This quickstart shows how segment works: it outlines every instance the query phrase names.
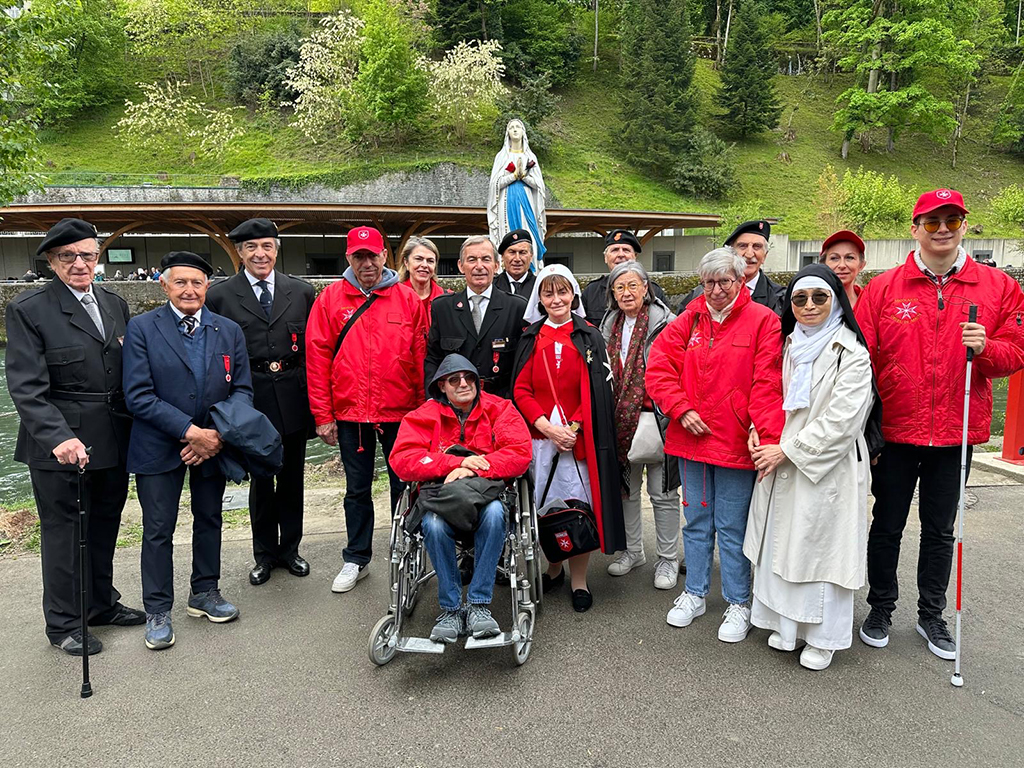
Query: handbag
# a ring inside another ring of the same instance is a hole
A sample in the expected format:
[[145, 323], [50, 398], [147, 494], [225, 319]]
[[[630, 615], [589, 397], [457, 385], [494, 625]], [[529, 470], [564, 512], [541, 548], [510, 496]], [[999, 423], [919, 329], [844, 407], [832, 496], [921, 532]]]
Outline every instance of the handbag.
[[664, 443], [655, 412], [642, 411], [627, 455], [628, 461], [632, 464], [648, 464], [661, 462], [664, 458]]
[[[538, 537], [546, 559], [552, 563], [557, 563], [573, 556], [585, 554], [598, 549], [600, 544], [594, 513], [589, 504], [580, 500], [570, 499], [559, 503], [552, 503], [551, 507], [538, 513]], [[562, 454], [560, 452], [555, 458], [544, 489], [541, 502], [542, 507], [546, 500], [557, 466]]]

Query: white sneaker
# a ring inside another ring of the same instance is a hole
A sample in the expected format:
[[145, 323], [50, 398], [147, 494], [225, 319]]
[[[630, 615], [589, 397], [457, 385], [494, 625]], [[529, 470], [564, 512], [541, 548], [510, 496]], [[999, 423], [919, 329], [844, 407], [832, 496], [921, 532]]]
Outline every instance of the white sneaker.
[[666, 590], [675, 588], [677, 584], [679, 571], [677, 563], [673, 560], [659, 559], [655, 567], [654, 586], [658, 589]]
[[358, 581], [368, 575], [368, 564], [361, 567], [354, 563], [350, 563], [346, 562], [341, 570], [335, 578], [332, 585], [332, 592], [337, 593], [343, 593], [352, 590]]
[[772, 632], [767, 641], [768, 646], [776, 650], [786, 652], [790, 652], [804, 646], [806, 643], [803, 639], [798, 639], [792, 644], [788, 644], [783, 639], [781, 634], [777, 632]]
[[731, 603], [723, 615], [724, 619], [719, 629], [718, 636], [721, 641], [733, 643], [739, 642], [745, 639], [751, 628], [750, 618], [751, 612], [750, 607]]
[[809, 645], [805, 647], [800, 656], [799, 661], [802, 666], [808, 669], [819, 671], [828, 668], [833, 658], [834, 651], [816, 648]]
[[696, 618], [704, 614], [706, 609], [705, 599], [684, 591], [674, 602], [674, 607], [668, 612], [666, 620], [668, 624], [677, 627], [686, 627]]
[[646, 564], [646, 558], [644, 552], [634, 553], [624, 550], [607, 566], [607, 572], [613, 576], [622, 576], [627, 574], [632, 570]]

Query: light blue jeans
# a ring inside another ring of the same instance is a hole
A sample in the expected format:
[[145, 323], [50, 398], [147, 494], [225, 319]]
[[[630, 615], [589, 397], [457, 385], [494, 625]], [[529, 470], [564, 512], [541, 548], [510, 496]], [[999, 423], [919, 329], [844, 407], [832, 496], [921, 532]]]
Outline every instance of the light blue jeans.
[[705, 598], [709, 591], [716, 535], [718, 542], [723, 596], [728, 603], [741, 604], [750, 602], [751, 565], [742, 551], [749, 506], [756, 478], [756, 471], [721, 467], [701, 462], [680, 459], [680, 476], [684, 479], [684, 498], [688, 504], [682, 508], [686, 523], [682, 531], [686, 566], [686, 592]]
[[[492, 599], [497, 565], [503, 549], [506, 529], [506, 511], [500, 501], [494, 500], [480, 512], [479, 525], [474, 535], [474, 572], [468, 588], [467, 601], [472, 604], [489, 605]], [[457, 564], [456, 541], [458, 536], [448, 523], [434, 513], [428, 513], [423, 520], [424, 543], [437, 576], [439, 603], [443, 610], [457, 610], [461, 607], [462, 589], [461, 575]]]

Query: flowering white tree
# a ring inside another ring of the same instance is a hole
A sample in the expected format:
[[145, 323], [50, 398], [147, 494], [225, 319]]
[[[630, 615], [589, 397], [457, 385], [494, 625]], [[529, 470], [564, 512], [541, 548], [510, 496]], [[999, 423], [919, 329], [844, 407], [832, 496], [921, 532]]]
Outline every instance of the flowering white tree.
[[486, 111], [491, 110], [497, 105], [498, 100], [508, 93], [501, 81], [505, 67], [498, 55], [501, 45], [496, 41], [464, 41], [448, 51], [440, 61], [421, 60], [420, 64], [429, 74], [429, 99], [440, 124], [461, 141], [465, 138], [468, 126], [482, 119]]
[[116, 132], [128, 149], [149, 152], [155, 155], [194, 162], [197, 157], [219, 157], [231, 140], [242, 133], [242, 129], [236, 122], [235, 113], [241, 109], [212, 109], [184, 92], [190, 84], [175, 81], [163, 84], [138, 84], [145, 98], [137, 102], [126, 100], [125, 116], [117, 123]]
[[300, 94], [295, 101], [284, 104], [295, 109], [294, 123], [311, 142], [316, 143], [326, 137], [335, 135], [345, 125], [346, 107], [351, 101], [352, 89], [358, 69], [363, 22], [346, 9], [321, 20], [321, 28], [314, 32], [301, 46], [299, 63], [288, 71], [286, 84]]

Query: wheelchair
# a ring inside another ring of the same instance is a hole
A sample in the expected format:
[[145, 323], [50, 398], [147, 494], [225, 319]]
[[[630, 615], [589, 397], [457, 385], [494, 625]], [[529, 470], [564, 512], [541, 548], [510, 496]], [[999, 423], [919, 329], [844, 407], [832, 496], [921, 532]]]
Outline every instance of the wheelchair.
[[[525, 476], [508, 483], [499, 498], [507, 512], [507, 528], [503, 550], [498, 565], [498, 574], [506, 579], [513, 620], [512, 628], [490, 638], [478, 639], [468, 636], [464, 644], [467, 649], [510, 647], [515, 665], [522, 665], [528, 660], [532, 646], [536, 618], [542, 599], [541, 572], [541, 550], [539, 546], [537, 516], [533, 502], [529, 477]], [[417, 484], [410, 484], [402, 494], [392, 522], [390, 541], [390, 602], [387, 613], [374, 626], [369, 637], [368, 652], [371, 661], [379, 666], [389, 663], [399, 652], [437, 654], [445, 652], [445, 644], [432, 642], [429, 638], [408, 636], [405, 625], [415, 609], [422, 589], [435, 575], [435, 570], [428, 570], [429, 561], [420, 525], [411, 531], [408, 522], [415, 500]], [[456, 543], [458, 564], [473, 554], [471, 539], [468, 545]], [[499, 602], [502, 583], [501, 579], [495, 585], [495, 604]]]

